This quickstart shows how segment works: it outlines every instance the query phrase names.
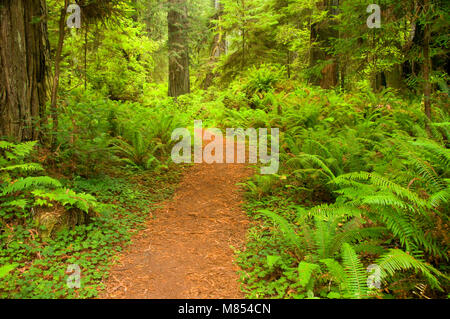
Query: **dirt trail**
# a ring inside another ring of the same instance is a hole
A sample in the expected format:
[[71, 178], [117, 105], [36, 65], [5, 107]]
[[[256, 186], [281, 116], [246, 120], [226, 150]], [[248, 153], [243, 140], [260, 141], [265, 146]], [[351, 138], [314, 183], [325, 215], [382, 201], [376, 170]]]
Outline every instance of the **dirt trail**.
[[237, 266], [233, 264], [233, 252], [230, 245], [236, 248], [243, 248], [248, 220], [246, 214], [241, 210], [242, 196], [236, 183], [244, 181], [253, 171], [244, 164], [201, 164], [193, 165], [187, 169], [172, 199], [166, 203], [164, 208], [155, 212], [155, 218], [148, 221], [147, 228], [134, 237], [133, 242], [121, 257], [118, 263], [111, 270], [111, 275], [105, 283], [106, 289], [99, 298], [141, 298], [164, 299], [197, 298], [243, 298], [238, 281]]

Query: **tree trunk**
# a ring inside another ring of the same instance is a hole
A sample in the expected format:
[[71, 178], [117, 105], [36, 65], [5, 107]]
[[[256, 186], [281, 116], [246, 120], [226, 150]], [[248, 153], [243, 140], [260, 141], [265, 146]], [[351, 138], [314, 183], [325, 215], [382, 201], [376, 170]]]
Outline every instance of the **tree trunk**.
[[402, 64], [395, 64], [390, 71], [386, 71], [384, 72], [386, 79], [386, 83], [387, 87], [393, 88], [396, 89], [402, 89], [403, 87], [403, 77]]
[[288, 47], [287, 50], [287, 55], [286, 53], [287, 57], [286, 56], [287, 60], [286, 63], [287, 71], [287, 78], [290, 79], [291, 75], [290, 65], [291, 63], [290, 51]]
[[56, 139], [56, 134], [58, 130], [58, 117], [57, 96], [59, 84], [60, 68], [61, 56], [64, 42], [65, 32], [66, 18], [67, 8], [69, 4], [69, 0], [65, 0], [64, 6], [61, 10], [60, 14], [59, 27], [59, 33], [58, 44], [55, 56], [55, 68], [53, 78], [53, 82], [51, 94], [51, 101], [50, 106], [52, 117], [52, 127], [53, 131], [52, 142], [52, 148], [55, 149], [56, 145], [55, 143]]
[[[221, 55], [226, 54], [227, 48], [226, 37], [220, 25], [216, 26], [218, 27], [217, 33], [214, 37], [210, 56], [212, 60], [213, 59], [220, 57]], [[214, 0], [214, 7], [216, 11], [216, 12], [213, 17], [213, 19], [220, 20], [223, 13], [223, 6], [220, 1], [221, 0]]]
[[176, 97], [190, 92], [189, 65], [189, 60], [187, 34], [188, 21], [187, 18], [187, 9], [185, 0], [169, 0], [168, 25], [168, 36], [169, 58], [169, 96]]
[[246, 42], [245, 33], [245, 29], [242, 29], [242, 55], [241, 66], [241, 70], [243, 70], [245, 66], [245, 40]]
[[[338, 84], [338, 70], [336, 61], [334, 57], [326, 53], [326, 48], [330, 46], [330, 38], [339, 36], [338, 35], [337, 31], [332, 28], [332, 23], [328, 21], [328, 17], [326, 20], [312, 26], [311, 31], [311, 40], [320, 44], [310, 51], [310, 67], [314, 67], [321, 61], [328, 61], [321, 70], [321, 75], [312, 76], [310, 80], [312, 84], [321, 86], [321, 87], [326, 89], [334, 87]], [[318, 4], [319, 9], [329, 11], [331, 16], [337, 14], [337, 10], [332, 8], [332, 5], [336, 6], [340, 3], [336, 0], [324, 0]]]
[[[404, 88], [403, 75], [404, 77], [403, 68], [403, 63], [392, 64], [392, 66], [390, 69], [383, 72], [385, 79], [386, 87], [400, 90]], [[393, 46], [397, 47], [404, 52], [402, 54], [406, 56], [412, 42], [411, 41], [413, 37], [415, 28], [413, 23], [412, 30], [404, 29], [410, 33], [410, 41], [406, 42], [402, 47], [398, 47], [398, 39], [392, 39], [385, 42], [385, 46], [389, 47]], [[388, 6], [384, 10], [384, 19], [387, 24], [394, 23], [403, 18], [400, 14], [394, 10], [394, 6]]]
[[[204, 79], [202, 82], [202, 87], [206, 90], [212, 83], [214, 79], [218, 74], [217, 72], [214, 72], [214, 68], [219, 57], [227, 53], [227, 46], [226, 35], [219, 23], [214, 25], [211, 21], [211, 27], [217, 27], [216, 33], [213, 39], [210, 51], [210, 55], [208, 63], [206, 67], [206, 74]], [[223, 6], [219, 0], [212, 0], [212, 4], [216, 11], [215, 13], [211, 18], [211, 20], [220, 20], [223, 12]]]
[[[424, 101], [425, 113], [429, 120], [431, 120], [431, 84], [430, 80], [431, 64], [430, 54], [429, 51], [431, 34], [430, 25], [428, 22], [425, 25], [424, 32], [423, 53], [424, 59], [423, 66], [424, 88]], [[424, 10], [426, 14], [429, 9], [429, 0], [424, 0]], [[426, 124], [427, 131], [430, 131], [428, 123]]]
[[14, 141], [33, 140], [38, 139], [41, 117], [45, 111], [47, 80], [48, 47], [46, 16], [47, 12], [45, 0], [2, 0], [0, 7], [0, 136], [6, 136]]

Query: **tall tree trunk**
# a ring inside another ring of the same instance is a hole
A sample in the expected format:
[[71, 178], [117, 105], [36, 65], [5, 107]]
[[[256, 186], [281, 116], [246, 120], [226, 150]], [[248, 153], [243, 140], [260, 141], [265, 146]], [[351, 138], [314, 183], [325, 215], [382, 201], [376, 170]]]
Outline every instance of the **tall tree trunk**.
[[[431, 65], [431, 60], [429, 51], [431, 35], [430, 25], [428, 22], [425, 24], [424, 31], [423, 52], [424, 60], [423, 65], [424, 87], [424, 101], [425, 113], [429, 120], [431, 120], [431, 90], [432, 92], [430, 79]], [[424, 8], [425, 14], [429, 12], [430, 7], [429, 0], [424, 0]], [[426, 126], [428, 132], [430, 131], [429, 124], [428, 126], [428, 122]]]
[[287, 48], [286, 58], [287, 58], [286, 64], [287, 70], [287, 78], [290, 79], [291, 75], [290, 64], [291, 66], [291, 56], [289, 48]]
[[60, 68], [61, 58], [64, 41], [67, 9], [69, 4], [69, 0], [65, 0], [64, 6], [61, 10], [60, 14], [59, 27], [59, 33], [58, 44], [55, 56], [55, 68], [53, 77], [53, 81], [51, 95], [51, 100], [50, 107], [52, 116], [53, 128], [52, 144], [52, 148], [55, 149], [56, 145], [55, 143], [56, 139], [56, 134], [58, 130], [58, 117], [57, 96], [59, 84]]
[[2, 0], [0, 6], [0, 137], [5, 136], [17, 141], [30, 140], [39, 138], [40, 119], [45, 110], [47, 79], [48, 46], [46, 16], [47, 12], [45, 0]]
[[[210, 56], [212, 60], [226, 53], [227, 48], [226, 37], [220, 25], [220, 24], [216, 26], [218, 27], [217, 34], [215, 34], [213, 41], [213, 43]], [[216, 20], [221, 20], [221, 17], [223, 13], [223, 6], [220, 1], [221, 0], [214, 0], [214, 7], [216, 11], [216, 12], [212, 18]]]
[[185, 0], [169, 0], [168, 25], [168, 36], [169, 58], [169, 96], [176, 97], [190, 92], [189, 65], [189, 60], [187, 34], [188, 21], [187, 16], [187, 5]]
[[331, 16], [337, 14], [337, 11], [331, 6], [336, 6], [340, 3], [336, 0], [324, 0], [317, 5], [320, 10], [326, 10], [330, 13], [330, 17], [323, 21], [313, 25], [311, 28], [311, 42], [319, 42], [319, 45], [313, 48], [310, 53], [310, 67], [316, 66], [321, 61], [328, 61], [321, 70], [321, 76], [313, 76], [310, 80], [312, 84], [319, 85], [323, 88], [327, 89], [336, 86], [338, 83], [338, 70], [336, 60], [333, 56], [326, 53], [326, 48], [330, 46], [330, 38], [339, 36], [338, 35], [337, 31], [333, 29], [332, 24], [328, 21]]
[[[245, 66], [245, 51], [246, 33], [245, 35], [246, 22], [244, 22], [241, 30], [242, 34], [242, 55], [241, 66], [241, 70], [243, 70]], [[246, 13], [246, 5], [245, 0], [241, 0], [242, 8], [242, 12]], [[247, 19], [243, 20], [246, 21]]]
[[88, 48], [88, 27], [86, 24], [86, 27], [84, 37], [84, 89], [86, 92], [87, 88], [87, 57], [88, 51], [87, 46]]
[[[226, 34], [224, 33], [220, 23], [215, 24], [211, 21], [209, 26], [216, 29], [216, 33], [213, 39], [210, 51], [210, 55], [208, 63], [206, 67], [204, 80], [202, 82], [202, 86], [205, 90], [211, 85], [213, 80], [217, 75], [218, 73], [213, 71], [214, 68], [219, 57], [227, 53], [227, 47]], [[223, 13], [223, 6], [219, 0], [212, 0], [212, 5], [215, 10], [215, 14], [211, 18], [211, 20], [220, 20]]]
[[[386, 87], [390, 88], [399, 89], [404, 89], [403, 77], [404, 79], [403, 67], [403, 63], [395, 63], [390, 69], [383, 72], [386, 82]], [[403, 18], [394, 10], [394, 6], [388, 5], [384, 11], [384, 21], [389, 24], [398, 21]], [[406, 55], [410, 48], [410, 41], [406, 42], [402, 47], [400, 47], [396, 38], [384, 43], [387, 47], [391, 46], [395, 46], [402, 50], [404, 55]], [[410, 40], [412, 40], [413, 33], [411, 34], [415, 30], [409, 30], [405, 27], [405, 31], [409, 31], [410, 35]]]
[[386, 79], [386, 86], [391, 88], [398, 89], [402, 89], [403, 87], [403, 77], [402, 64], [395, 64], [390, 71], [386, 71], [384, 72]]
[[245, 66], [245, 43], [246, 39], [245, 34], [245, 28], [243, 28], [242, 31], [242, 55], [241, 66], [241, 70], [243, 70]]

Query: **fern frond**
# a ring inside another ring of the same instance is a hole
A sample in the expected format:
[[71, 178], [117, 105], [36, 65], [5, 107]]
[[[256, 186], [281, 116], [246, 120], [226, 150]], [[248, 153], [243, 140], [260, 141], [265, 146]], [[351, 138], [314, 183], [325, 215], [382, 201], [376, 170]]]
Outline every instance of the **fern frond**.
[[390, 249], [389, 252], [382, 256], [377, 260], [377, 265], [379, 265], [381, 269], [381, 273], [380, 275], [382, 279], [392, 275], [399, 271], [409, 270], [413, 270], [417, 273], [419, 272], [423, 274], [426, 278], [432, 287], [442, 290], [439, 281], [436, 277], [444, 277], [448, 280], [442, 273], [427, 263], [414, 258], [414, 257], [401, 250], [397, 249]]
[[450, 198], [450, 187], [447, 187], [447, 188], [431, 195], [428, 200], [431, 206], [436, 208], [440, 206], [442, 204], [447, 204]]
[[385, 193], [377, 193], [376, 195], [372, 195], [364, 196], [364, 197], [361, 201], [362, 204], [374, 205], [385, 206], [390, 206], [397, 207], [401, 209], [406, 210], [413, 212], [417, 211], [416, 210], [413, 206], [402, 200], [398, 198], [395, 194], [391, 193], [383, 192]]
[[443, 166], [444, 167], [449, 167], [450, 165], [450, 150], [429, 139], [418, 139], [415, 141], [411, 142], [412, 145], [421, 147], [425, 149], [434, 155], [438, 160], [439, 164]]
[[281, 216], [271, 211], [267, 210], [259, 210], [258, 212], [270, 218], [280, 229], [284, 235], [286, 239], [290, 242], [300, 250], [302, 249], [303, 245], [303, 241], [302, 237], [298, 235], [287, 220]]
[[320, 167], [326, 174], [330, 179], [334, 179], [335, 177], [334, 173], [333, 173], [324, 161], [320, 157], [316, 155], [306, 154], [301, 154], [296, 157], [296, 158], [301, 161], [301, 160], [305, 160]]
[[388, 190], [392, 192], [401, 198], [410, 200], [414, 205], [425, 208], [430, 208], [430, 204], [425, 200], [421, 198], [415, 193], [406, 188], [399, 185], [378, 174], [374, 173], [362, 172], [355, 172], [341, 175], [334, 179], [333, 182], [339, 185], [346, 181], [353, 180], [364, 180], [369, 182], [373, 185], [377, 186], [384, 190]]
[[12, 165], [4, 167], [0, 167], [0, 171], [14, 171], [16, 170], [26, 172], [36, 171], [40, 171], [44, 169], [42, 167], [40, 164], [34, 163], [28, 163], [26, 164], [22, 164]]
[[367, 277], [366, 272], [362, 264], [354, 250], [349, 244], [345, 243], [342, 246], [341, 254], [342, 256], [342, 261], [346, 275], [346, 280], [348, 291], [351, 297], [356, 299], [360, 299], [367, 298], [368, 296]]
[[319, 265], [301, 261], [298, 266], [299, 279], [299, 283], [304, 287], [308, 289], [312, 289], [314, 284], [314, 280], [313, 273], [321, 270]]
[[315, 224], [316, 228], [314, 234], [314, 236], [317, 247], [316, 253], [318, 254], [319, 258], [325, 258], [330, 256], [329, 251], [331, 245], [331, 241], [334, 233], [334, 223], [329, 222], [315, 218]]
[[356, 241], [360, 241], [368, 239], [374, 239], [381, 238], [387, 233], [387, 229], [384, 227], [369, 227], [367, 228], [359, 228], [345, 231], [336, 235], [333, 239], [330, 249], [330, 254], [334, 254], [336, 252], [340, 251], [343, 244], [346, 243], [352, 243]]
[[10, 159], [21, 159], [30, 154], [33, 149], [37, 143], [37, 141], [30, 141], [17, 144], [10, 143], [5, 141], [0, 141], [0, 149], [9, 150], [12, 152], [9, 156], [6, 156]]
[[340, 286], [342, 290], [346, 290], [346, 276], [347, 276], [343, 267], [340, 263], [335, 260], [331, 258], [327, 258], [325, 259], [321, 259], [320, 262], [324, 263], [326, 266], [329, 273], [332, 277]]
[[299, 219], [303, 219], [306, 217], [320, 217], [325, 219], [348, 216], [361, 216], [363, 210], [357, 208], [349, 205], [347, 206], [341, 206], [329, 204], [323, 204], [314, 207], [308, 210], [307, 214], [303, 214]]
[[21, 178], [14, 182], [8, 185], [3, 189], [2, 196], [15, 192], [27, 190], [33, 187], [61, 187], [61, 183], [57, 180], [47, 176], [40, 176], [36, 177], [31, 177]]

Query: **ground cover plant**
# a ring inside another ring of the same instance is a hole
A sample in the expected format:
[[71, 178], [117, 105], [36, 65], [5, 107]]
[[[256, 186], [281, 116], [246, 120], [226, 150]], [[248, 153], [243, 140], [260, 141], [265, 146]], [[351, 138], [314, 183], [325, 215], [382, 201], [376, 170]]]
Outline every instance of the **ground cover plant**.
[[[0, 298], [94, 298], [98, 297], [189, 298], [380, 299], [446, 299], [449, 295], [450, 120], [449, 107], [449, 5], [443, 0], [322, 1], [316, 0], [198, 0], [76, 0], [6, 0], [0, 4], [0, 88]], [[174, 138], [175, 129], [186, 128], [193, 143], [196, 120], [201, 120], [207, 135], [215, 128], [224, 133], [230, 128], [279, 130], [279, 136], [269, 138], [266, 147], [279, 146], [277, 171], [267, 174], [260, 172], [263, 162], [178, 164], [173, 159], [173, 149], [181, 140]], [[117, 264], [121, 258], [136, 270], [118, 275]], [[148, 253], [157, 261], [139, 269], [136, 260], [148, 260]], [[161, 285], [170, 272], [170, 278], [184, 278], [182, 285], [174, 281]], [[230, 260], [240, 266], [237, 275]], [[212, 251], [201, 252], [202, 244]]]

